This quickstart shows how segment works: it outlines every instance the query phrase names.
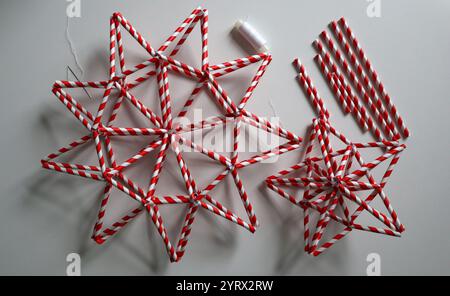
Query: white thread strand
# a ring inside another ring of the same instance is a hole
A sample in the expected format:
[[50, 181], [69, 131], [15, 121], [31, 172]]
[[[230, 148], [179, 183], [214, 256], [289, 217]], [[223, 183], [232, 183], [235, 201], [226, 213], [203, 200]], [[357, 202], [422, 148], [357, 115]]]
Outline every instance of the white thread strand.
[[69, 31], [70, 17], [67, 16], [66, 29], [66, 34], [65, 34], [67, 42], [68, 42], [71, 53], [74, 59], [75, 63], [77, 67], [80, 71], [81, 76], [83, 76], [84, 70], [81, 65], [78, 59], [78, 57], [72, 39], [71, 39]]

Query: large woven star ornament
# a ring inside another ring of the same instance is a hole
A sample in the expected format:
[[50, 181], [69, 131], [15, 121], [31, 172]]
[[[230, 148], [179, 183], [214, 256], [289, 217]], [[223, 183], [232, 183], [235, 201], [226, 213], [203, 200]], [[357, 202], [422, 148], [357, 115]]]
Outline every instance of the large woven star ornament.
[[[208, 52], [208, 10], [197, 7], [157, 50], [119, 13], [114, 13], [110, 20], [110, 55], [109, 78], [105, 80], [84, 82], [76, 81], [56, 81], [53, 87], [53, 92], [58, 98], [88, 131], [86, 135], [42, 159], [43, 168], [104, 182], [105, 186], [92, 237], [97, 243], [102, 244], [118, 232], [143, 212], [147, 212], [163, 241], [171, 261], [179, 261], [184, 254], [194, 220], [200, 208], [229, 220], [253, 232], [258, 224], [252, 205], [239, 175], [239, 170], [269, 158], [299, 148], [302, 139], [290, 132], [246, 110], [245, 107], [271, 60], [271, 54], [263, 53], [214, 65], [209, 65]], [[242, 125], [249, 125], [286, 139], [286, 143], [243, 160], [239, 159], [239, 136]], [[233, 127], [233, 149], [229, 157], [207, 148], [185, 137], [185, 133], [201, 130], [208, 130], [229, 125]], [[202, 154], [223, 166], [223, 171], [206, 186], [199, 188], [184, 159], [182, 145]], [[167, 196], [157, 196], [155, 192], [169, 149], [174, 152], [181, 176], [184, 182], [186, 191], [185, 195]], [[261, 63], [244, 95], [236, 105], [219, 82], [221, 77], [256, 63]], [[179, 124], [177, 119], [186, 115], [195, 103], [197, 95], [203, 87], [209, 93], [211, 98], [223, 112], [217, 116], [189, 124]], [[241, 218], [213, 197], [213, 190], [229, 175], [233, 179], [247, 214], [246, 218]], [[168, 72], [175, 72], [182, 76], [196, 81], [196, 86], [185, 102], [182, 110], [175, 115], [172, 109]], [[201, 69], [191, 66], [176, 59], [177, 54], [190, 34], [199, 23], [202, 42]], [[103, 225], [111, 195], [112, 188], [116, 188], [137, 202], [135, 208], [109, 225]], [[177, 241], [170, 239], [159, 208], [165, 205], [180, 205], [186, 207], [186, 214]], [[148, 144], [136, 154], [123, 161], [118, 161], [112, 142], [112, 137], [148, 137]], [[60, 156], [90, 142], [94, 143], [99, 165], [87, 165], [75, 163], [57, 162]], [[156, 151], [156, 160], [147, 187], [143, 188], [127, 175], [127, 168], [140, 165], [140, 159]], [[159, 102], [160, 110], [156, 111], [146, 106], [141, 99], [133, 95], [133, 89], [147, 80], [156, 78], [159, 91]], [[141, 63], [127, 68], [122, 36], [123, 30], [131, 35], [148, 54], [148, 59]], [[126, 100], [134, 107], [134, 112], [146, 118], [149, 127], [120, 127], [115, 124], [117, 115]], [[99, 102], [96, 112], [89, 112], [68, 90], [75, 88], [92, 88], [102, 90], [103, 94]], [[138, 75], [142, 70], [146, 74]]]

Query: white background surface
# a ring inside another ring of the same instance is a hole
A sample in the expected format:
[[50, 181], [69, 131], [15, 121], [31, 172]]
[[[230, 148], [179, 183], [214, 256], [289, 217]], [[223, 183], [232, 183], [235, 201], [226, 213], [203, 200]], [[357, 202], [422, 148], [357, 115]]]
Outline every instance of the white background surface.
[[[50, 92], [53, 80], [66, 79], [66, 65], [76, 68], [65, 37], [66, 1], [2, 1], [0, 5], [1, 124], [3, 135], [0, 148], [0, 274], [40, 274], [65, 275], [66, 255], [72, 252], [80, 253], [82, 260], [82, 274], [179, 275], [244, 275], [251, 274], [332, 275], [365, 274], [367, 255], [372, 252], [380, 253], [382, 274], [450, 274], [450, 249], [449, 146], [448, 126], [450, 66], [448, 56], [450, 49], [450, 1], [382, 1], [382, 18], [368, 18], [366, 13], [367, 2], [363, 0], [337, 1], [207, 1], [205, 7], [209, 9], [209, 38], [210, 60], [215, 63], [248, 55], [229, 32], [235, 20], [247, 18], [269, 41], [273, 56], [273, 61], [252, 99], [249, 109], [260, 115], [271, 115], [270, 99], [285, 127], [303, 137], [314, 114], [295, 79], [291, 61], [298, 56], [303, 59], [332, 112], [335, 125], [350, 137], [363, 139], [350, 116], [343, 116], [312, 59], [314, 55], [311, 43], [331, 20], [346, 16], [412, 132], [408, 145], [387, 188], [395, 207], [407, 229], [402, 238], [392, 238], [355, 231], [322, 256], [314, 259], [302, 253], [302, 212], [260, 186], [263, 179], [298, 160], [297, 152], [293, 152], [274, 164], [263, 164], [248, 169], [243, 178], [262, 225], [254, 235], [229, 223], [215, 222], [207, 214], [200, 217], [195, 225], [188, 250], [181, 263], [170, 264], [153, 226], [143, 216], [104, 246], [96, 246], [89, 238], [99, 202], [100, 184], [42, 170], [39, 162], [42, 157], [82, 133], [82, 127]], [[107, 77], [109, 18], [114, 11], [120, 11], [153, 43], [160, 44], [172, 31], [201, 1], [82, 1], [82, 18], [70, 20], [70, 32], [81, 63], [85, 71], [82, 80], [99, 80]], [[229, 193], [235, 205], [239, 203], [236, 191]]]

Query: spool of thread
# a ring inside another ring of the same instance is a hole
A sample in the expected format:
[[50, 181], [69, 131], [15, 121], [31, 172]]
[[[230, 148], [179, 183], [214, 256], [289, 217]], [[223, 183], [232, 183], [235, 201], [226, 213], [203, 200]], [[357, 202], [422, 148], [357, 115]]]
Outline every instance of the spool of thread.
[[259, 52], [267, 52], [269, 49], [266, 41], [259, 32], [254, 29], [249, 23], [241, 20], [238, 20], [235, 25], [234, 28], [253, 48]]

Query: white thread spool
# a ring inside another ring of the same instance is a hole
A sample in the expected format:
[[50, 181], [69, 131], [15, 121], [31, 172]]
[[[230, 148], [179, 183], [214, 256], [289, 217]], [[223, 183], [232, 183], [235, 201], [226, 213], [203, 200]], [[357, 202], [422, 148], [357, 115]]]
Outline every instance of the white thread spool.
[[263, 38], [261, 34], [254, 29], [248, 22], [240, 20], [238, 20], [235, 25], [234, 29], [239, 32], [244, 39], [255, 49], [259, 52], [267, 52], [269, 49], [267, 45], [267, 41]]

